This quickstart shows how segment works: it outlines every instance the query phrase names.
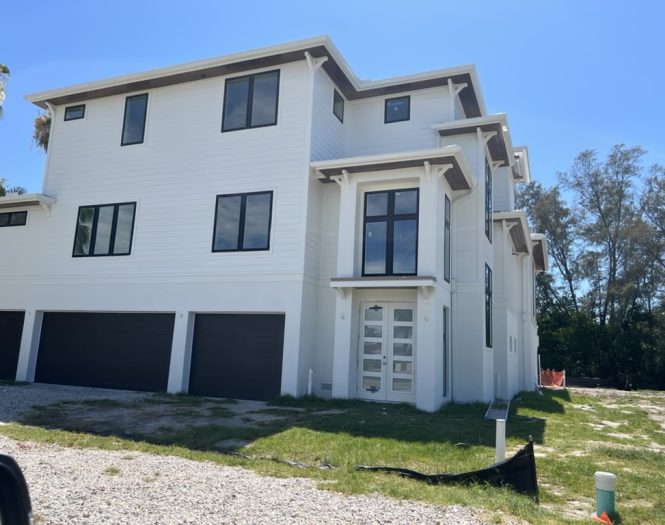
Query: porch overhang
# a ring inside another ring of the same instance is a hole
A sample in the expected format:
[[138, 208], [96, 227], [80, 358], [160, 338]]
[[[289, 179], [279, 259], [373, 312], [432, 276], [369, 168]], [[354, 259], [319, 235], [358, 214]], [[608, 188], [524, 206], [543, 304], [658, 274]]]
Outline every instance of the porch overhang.
[[310, 166], [315, 176], [323, 182], [335, 181], [353, 174], [401, 169], [417, 167], [424, 167], [430, 175], [435, 169], [445, 178], [453, 191], [464, 190], [470, 190], [473, 185], [473, 181], [470, 169], [459, 146], [450, 146], [441, 148], [386, 154], [344, 158], [310, 162]]
[[15, 194], [7, 194], [0, 198], [0, 209], [19, 208], [25, 208], [39, 206], [41, 206], [49, 215], [51, 206], [57, 202], [55, 198], [39, 193], [19, 194]]
[[502, 162], [504, 166], [512, 166], [514, 163], [514, 157], [513, 148], [507, 121], [507, 117], [505, 113], [500, 113], [492, 115], [451, 121], [432, 125], [432, 129], [436, 130], [441, 137], [455, 136], [456, 135], [476, 133], [479, 128], [484, 133], [491, 133], [492, 135], [487, 144], [492, 160], [496, 162]]
[[355, 288], [364, 289], [387, 288], [433, 288], [436, 284], [436, 278], [432, 276], [366, 276], [362, 277], [356, 277], [342, 278], [344, 277], [331, 278], [330, 288]]
[[537, 273], [549, 270], [548, 269], [547, 244], [547, 240], [544, 234], [534, 233], [530, 235], [533, 246], [533, 255], [534, 265]]
[[526, 212], [519, 210], [514, 211], [502, 212], [493, 212], [493, 222], [505, 222], [509, 228], [509, 233], [515, 253], [527, 254], [531, 253], [531, 246], [532, 244], [527, 221]]

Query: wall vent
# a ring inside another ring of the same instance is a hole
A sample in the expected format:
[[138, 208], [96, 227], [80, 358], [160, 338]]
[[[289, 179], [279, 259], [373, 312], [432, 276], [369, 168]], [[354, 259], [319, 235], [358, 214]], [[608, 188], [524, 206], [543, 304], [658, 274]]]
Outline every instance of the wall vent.
[[321, 383], [321, 390], [324, 391], [332, 391], [332, 383]]

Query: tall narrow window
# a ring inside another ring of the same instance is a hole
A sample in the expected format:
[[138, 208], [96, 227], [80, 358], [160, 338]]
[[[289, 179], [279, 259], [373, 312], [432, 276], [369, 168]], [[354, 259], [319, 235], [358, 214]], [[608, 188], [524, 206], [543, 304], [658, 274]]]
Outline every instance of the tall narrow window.
[[132, 96], [126, 98], [121, 145], [123, 146], [143, 143], [147, 110], [148, 94]]
[[450, 282], [451, 268], [451, 202], [447, 195], [445, 196], [444, 223], [444, 277], [445, 281]]
[[492, 271], [486, 263], [485, 268], [485, 346], [491, 349], [493, 340], [492, 335]]
[[485, 232], [490, 244], [492, 241], [492, 172], [489, 163], [486, 158], [485, 167]]
[[334, 89], [333, 106], [333, 112], [335, 116], [339, 119], [339, 121], [343, 123], [344, 113], [344, 100], [342, 96]]
[[366, 192], [365, 197], [364, 228], [363, 275], [416, 275], [417, 265], [418, 189], [397, 190], [376, 192]]
[[222, 123], [222, 132], [273, 125], [277, 124], [277, 109], [279, 82], [279, 70], [227, 79], [225, 85], [224, 101]]
[[136, 203], [127, 203], [87, 206], [80, 207], [76, 226], [73, 256], [77, 257], [127, 255], [131, 253], [131, 247]]
[[215, 224], [213, 238], [213, 252], [234, 251], [249, 251], [268, 250], [269, 248], [272, 207], [272, 192], [263, 192], [243, 194], [223, 195], [217, 196]]

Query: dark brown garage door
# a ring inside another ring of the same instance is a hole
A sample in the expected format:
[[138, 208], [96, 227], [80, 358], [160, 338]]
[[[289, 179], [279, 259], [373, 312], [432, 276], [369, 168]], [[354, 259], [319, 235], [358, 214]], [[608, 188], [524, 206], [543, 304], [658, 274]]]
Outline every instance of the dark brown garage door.
[[24, 312], [12, 311], [4, 311], [0, 313], [0, 380], [14, 380], [18, 361], [24, 318]]
[[259, 400], [269, 400], [280, 395], [284, 331], [284, 314], [197, 314], [195, 320], [192, 359], [190, 374], [189, 393], [199, 395]]
[[166, 390], [168, 377], [174, 320], [174, 314], [102, 313], [70, 313], [46, 312], [43, 318], [35, 378], [36, 382], [150, 391]]

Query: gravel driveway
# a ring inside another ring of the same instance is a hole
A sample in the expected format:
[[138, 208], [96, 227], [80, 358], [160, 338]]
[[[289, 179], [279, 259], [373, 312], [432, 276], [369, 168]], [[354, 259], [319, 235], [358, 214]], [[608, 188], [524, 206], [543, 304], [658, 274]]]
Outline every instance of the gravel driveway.
[[[256, 524], [339, 524], [350, 523], [435, 524], [482, 524], [477, 512], [461, 506], [439, 507], [411, 502], [402, 502], [377, 495], [365, 496], [348, 496], [316, 488], [313, 481], [301, 478], [276, 478], [260, 476], [242, 468], [221, 466], [178, 458], [140, 453], [67, 448], [56, 445], [19, 442], [0, 436], [0, 452], [13, 455], [24, 471], [30, 490], [34, 510], [43, 525], [129, 524], [138, 525], [251, 523]], [[47, 404], [66, 400], [103, 399], [132, 400], [148, 394], [97, 389], [40, 385], [0, 386], [0, 424], [10, 423], [35, 404]]]

